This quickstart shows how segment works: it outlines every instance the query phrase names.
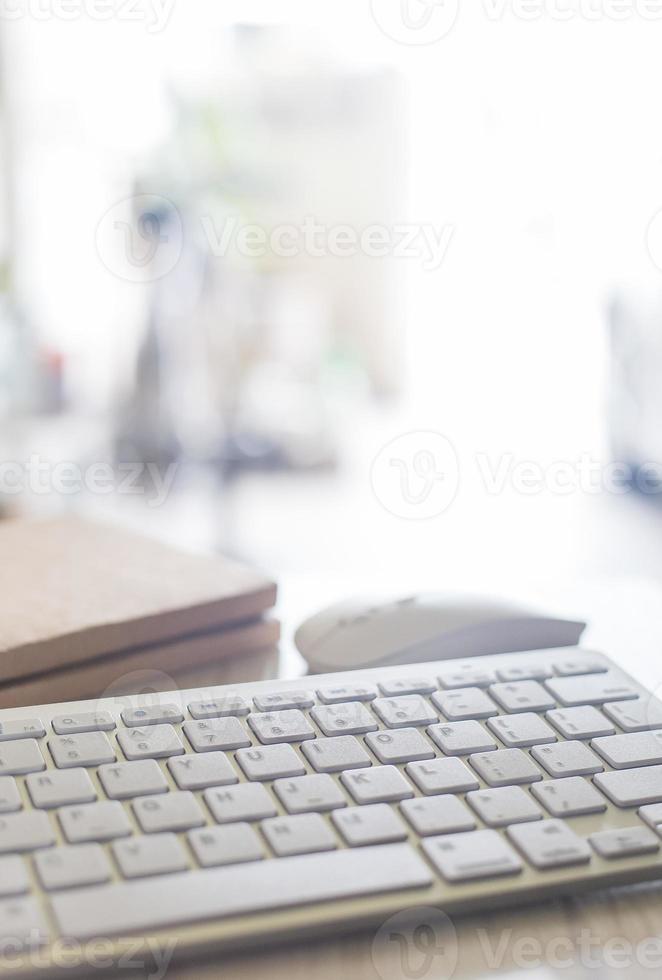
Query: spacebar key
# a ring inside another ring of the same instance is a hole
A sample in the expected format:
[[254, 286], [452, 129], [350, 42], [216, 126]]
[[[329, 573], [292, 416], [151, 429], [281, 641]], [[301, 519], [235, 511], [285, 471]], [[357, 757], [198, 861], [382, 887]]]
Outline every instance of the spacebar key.
[[338, 899], [345, 899], [427, 886], [432, 883], [431, 872], [422, 859], [407, 844], [379, 846], [264, 861], [253, 864], [176, 874], [167, 877], [70, 891], [52, 897], [52, 905], [61, 934], [72, 939], [102, 938], [196, 922]]

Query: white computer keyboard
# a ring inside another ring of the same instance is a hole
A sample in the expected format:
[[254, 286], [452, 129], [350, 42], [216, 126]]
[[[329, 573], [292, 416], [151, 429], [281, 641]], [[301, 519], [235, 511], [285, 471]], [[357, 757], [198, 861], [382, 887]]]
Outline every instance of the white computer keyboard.
[[439, 905], [447, 914], [662, 876], [662, 705], [599, 653], [567, 648], [306, 678], [169, 694], [0, 711], [0, 976], [43, 975], [64, 962], [69, 975], [90, 975], [101, 942], [106, 966], [132, 950], [163, 944], [176, 956], [223, 948], [241, 948], [303, 934], [381, 924], [392, 913], [419, 905]]

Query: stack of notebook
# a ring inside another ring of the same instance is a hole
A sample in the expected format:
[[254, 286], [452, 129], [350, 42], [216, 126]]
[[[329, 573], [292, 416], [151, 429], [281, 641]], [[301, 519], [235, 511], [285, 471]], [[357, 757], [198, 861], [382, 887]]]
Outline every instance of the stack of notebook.
[[156, 689], [182, 688], [227, 682], [228, 674], [244, 678], [239, 665], [248, 658], [272, 652], [279, 637], [278, 623], [268, 615], [276, 600], [276, 585], [262, 574], [229, 559], [189, 554], [122, 530], [73, 519], [49, 521], [11, 521], [0, 525], [0, 708], [129, 693], [148, 683]]

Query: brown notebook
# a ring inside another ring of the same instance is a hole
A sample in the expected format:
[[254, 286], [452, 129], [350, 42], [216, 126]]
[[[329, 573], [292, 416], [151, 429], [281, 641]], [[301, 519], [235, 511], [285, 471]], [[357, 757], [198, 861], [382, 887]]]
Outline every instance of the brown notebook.
[[187, 553], [117, 528], [69, 518], [49, 521], [9, 521], [0, 525], [0, 683], [116, 654], [132, 652], [199, 634], [209, 634], [255, 621], [274, 605], [277, 587], [267, 577], [233, 560]]
[[198, 634], [118, 655], [106, 656], [0, 685], [0, 709], [7, 708], [138, 694], [148, 691], [166, 691], [179, 692], [192, 688], [208, 689], [220, 685], [275, 676], [280, 625], [274, 620], [266, 619], [224, 629], [220, 632]]

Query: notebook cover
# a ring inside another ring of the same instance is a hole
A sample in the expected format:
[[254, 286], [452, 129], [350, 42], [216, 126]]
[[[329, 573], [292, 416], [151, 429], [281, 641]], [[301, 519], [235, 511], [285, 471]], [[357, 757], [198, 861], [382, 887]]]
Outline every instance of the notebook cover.
[[0, 621], [0, 683], [127, 650], [142, 648], [192, 634], [215, 631], [259, 617], [276, 603], [276, 585], [264, 575], [232, 560], [186, 553], [127, 531], [74, 518], [45, 521], [9, 521], [0, 525], [0, 590], [2, 614]]

